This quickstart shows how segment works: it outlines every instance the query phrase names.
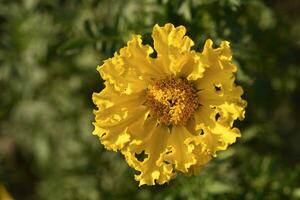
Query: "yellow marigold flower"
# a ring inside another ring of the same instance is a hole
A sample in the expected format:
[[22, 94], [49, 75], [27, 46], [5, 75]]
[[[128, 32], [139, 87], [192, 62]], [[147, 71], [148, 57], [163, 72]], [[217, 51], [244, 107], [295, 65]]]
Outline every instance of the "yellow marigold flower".
[[[153, 29], [152, 36], [154, 43], [154, 49], [150, 45], [144, 45], [140, 35], [134, 35], [124, 48], [97, 68], [105, 82], [105, 89], [99, 93], [93, 93], [93, 100], [97, 107], [95, 111], [94, 134], [99, 136], [101, 142], [107, 150], [120, 151], [125, 157], [127, 162], [131, 167], [140, 172], [135, 178], [142, 185], [164, 184], [174, 178], [177, 172], [191, 175], [199, 172], [211, 158], [215, 156], [217, 151], [224, 150], [240, 136], [239, 130], [233, 127], [234, 120], [244, 118], [246, 102], [240, 98], [243, 92], [242, 87], [234, 85], [236, 66], [231, 62], [232, 56], [228, 41], [222, 42], [219, 48], [213, 49], [211, 40], [206, 41], [203, 52], [199, 53], [190, 49], [195, 43], [186, 35], [186, 29], [182, 26], [175, 27], [170, 23], [162, 27], [155, 25]], [[155, 48], [157, 55], [153, 56]]]

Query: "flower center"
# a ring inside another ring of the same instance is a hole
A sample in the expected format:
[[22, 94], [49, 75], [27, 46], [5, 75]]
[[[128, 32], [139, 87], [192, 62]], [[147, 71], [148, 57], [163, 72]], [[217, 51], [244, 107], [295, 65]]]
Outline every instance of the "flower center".
[[168, 78], [157, 81], [154, 85], [148, 88], [147, 95], [147, 100], [146, 104], [150, 107], [150, 115], [158, 119], [160, 123], [167, 125], [184, 125], [194, 112], [198, 108], [199, 104], [196, 92], [191, 83], [187, 80], [182, 78], [178, 78], [168, 77]]

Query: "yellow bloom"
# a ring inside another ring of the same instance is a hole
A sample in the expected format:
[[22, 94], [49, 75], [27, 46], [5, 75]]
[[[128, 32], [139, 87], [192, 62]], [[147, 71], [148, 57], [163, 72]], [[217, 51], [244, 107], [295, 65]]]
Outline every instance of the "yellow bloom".
[[13, 200], [13, 199], [8, 192], [5, 187], [5, 186], [0, 183], [0, 200]]
[[141, 35], [134, 35], [124, 48], [97, 68], [105, 82], [105, 89], [99, 93], [93, 93], [93, 100], [97, 107], [95, 111], [94, 134], [99, 136], [101, 142], [107, 150], [119, 151], [124, 155], [129, 166], [140, 172], [135, 178], [142, 185], [163, 184], [174, 178], [177, 172], [191, 175], [199, 172], [211, 158], [215, 156], [217, 151], [224, 150], [240, 136], [239, 130], [232, 127], [234, 120], [244, 118], [246, 102], [240, 98], [243, 92], [242, 88], [234, 84], [236, 67], [231, 61], [232, 56], [228, 41], [222, 42], [219, 48], [213, 49], [211, 40], [206, 41], [203, 52], [199, 53], [190, 49], [195, 43], [186, 35], [186, 30], [183, 26], [175, 27], [171, 23], [161, 27], [155, 24], [152, 34], [154, 42], [154, 50], [151, 46], [142, 44]]

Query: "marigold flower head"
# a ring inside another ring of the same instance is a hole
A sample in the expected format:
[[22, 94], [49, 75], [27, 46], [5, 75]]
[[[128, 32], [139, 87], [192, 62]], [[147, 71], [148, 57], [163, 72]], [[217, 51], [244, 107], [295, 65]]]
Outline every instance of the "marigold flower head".
[[[240, 131], [232, 126], [235, 120], [244, 118], [246, 103], [241, 97], [243, 92], [242, 88], [234, 83], [237, 67], [231, 62], [232, 56], [228, 41], [221, 42], [220, 48], [213, 49], [211, 40], [206, 40], [202, 54], [190, 49], [195, 43], [186, 35], [186, 29], [182, 26], [175, 27], [169, 23], [162, 27], [155, 25], [153, 29], [152, 36], [154, 43], [154, 50], [151, 46], [142, 44], [141, 35], [134, 35], [124, 48], [97, 68], [105, 82], [105, 88], [99, 93], [93, 93], [93, 100], [97, 107], [95, 111], [94, 134], [99, 136], [101, 142], [107, 150], [119, 151], [125, 156], [127, 163], [140, 173], [134, 177], [142, 185], [164, 184], [174, 178], [178, 172], [190, 175], [199, 173], [204, 166], [215, 156], [217, 151], [224, 150], [240, 136]], [[155, 49], [157, 55], [152, 57]]]

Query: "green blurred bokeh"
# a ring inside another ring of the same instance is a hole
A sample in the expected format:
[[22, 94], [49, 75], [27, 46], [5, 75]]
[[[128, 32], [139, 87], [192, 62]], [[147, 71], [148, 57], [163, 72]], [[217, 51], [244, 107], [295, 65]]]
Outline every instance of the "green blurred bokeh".
[[[300, 14], [300, 0], [270, 0], [266, 1], [254, 0], [58, 0], [0, 0], [0, 180], [15, 199], [69, 200], [128, 199], [162, 199], [169, 200], [186, 199], [190, 200], [207, 199], [268, 199], [300, 199]], [[223, 40], [230, 40], [234, 55], [234, 62], [238, 65], [237, 82], [243, 86], [245, 93], [242, 97], [248, 101], [245, 121], [235, 123], [241, 129], [242, 137], [225, 152], [220, 152], [217, 158], [210, 162], [200, 176], [188, 177], [181, 175], [167, 185], [139, 187], [133, 176], [135, 172], [128, 166], [120, 154], [106, 151], [92, 132], [93, 111], [94, 107], [91, 98], [92, 92], [99, 92], [103, 87], [101, 79], [95, 67], [127, 43], [133, 33], [142, 34], [146, 43], [151, 44], [151, 30], [155, 23], [162, 25], [167, 22], [185, 26], [188, 30], [188, 34], [195, 42], [195, 48], [201, 52], [205, 39], [212, 38], [217, 45]]]

